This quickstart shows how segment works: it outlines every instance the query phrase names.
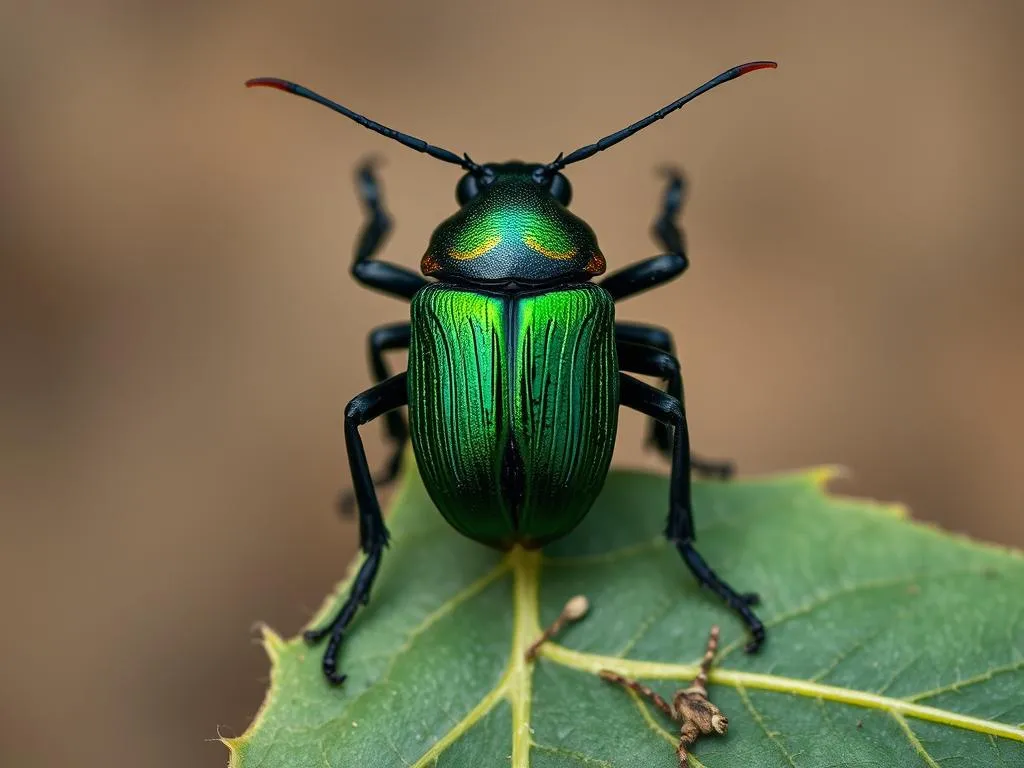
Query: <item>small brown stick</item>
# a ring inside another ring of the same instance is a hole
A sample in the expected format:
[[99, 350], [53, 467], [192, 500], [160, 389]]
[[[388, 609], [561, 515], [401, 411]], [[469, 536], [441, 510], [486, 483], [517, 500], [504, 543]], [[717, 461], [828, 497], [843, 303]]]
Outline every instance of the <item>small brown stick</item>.
[[728, 719], [717, 707], [708, 700], [706, 687], [710, 668], [717, 650], [719, 637], [719, 626], [713, 626], [710, 632], [707, 647], [697, 675], [689, 687], [676, 693], [670, 705], [659, 695], [643, 684], [623, 677], [609, 670], [600, 670], [600, 678], [631, 690], [646, 698], [675, 722], [680, 724], [680, 738], [677, 752], [680, 768], [686, 768], [688, 761], [688, 750], [702, 735], [725, 734], [728, 729]]
[[568, 601], [559, 615], [543, 632], [540, 637], [529, 646], [525, 653], [526, 662], [533, 661], [536, 656], [539, 646], [559, 633], [567, 623], [578, 621], [584, 617], [589, 609], [589, 602], [585, 596], [577, 595]]
[[672, 706], [665, 699], [648, 687], [636, 681], [628, 679], [609, 670], [601, 670], [598, 675], [606, 681], [611, 682], [632, 690], [641, 696], [647, 699], [670, 718], [675, 720], [675, 713]]

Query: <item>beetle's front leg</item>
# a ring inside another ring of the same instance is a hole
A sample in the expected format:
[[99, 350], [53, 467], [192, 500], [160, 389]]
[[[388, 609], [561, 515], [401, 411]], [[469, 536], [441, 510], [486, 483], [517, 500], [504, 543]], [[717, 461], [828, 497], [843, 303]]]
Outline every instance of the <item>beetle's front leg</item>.
[[676, 547], [688, 567], [701, 584], [708, 587], [739, 615], [750, 631], [752, 638], [746, 647], [747, 652], [756, 652], [765, 638], [765, 626], [749, 607], [759, 602], [755, 593], [739, 594], [713, 571], [693, 546], [695, 536], [692, 517], [688, 430], [682, 401], [625, 374], [620, 372], [620, 401], [622, 405], [671, 424], [674, 429], [673, 461], [670, 482], [670, 510], [665, 535]]
[[[620, 366], [624, 371], [661, 378], [666, 381], [668, 395], [682, 400], [682, 383], [679, 363], [674, 353], [674, 346], [671, 335], [667, 330], [658, 327], [627, 323], [616, 323], [615, 330]], [[700, 476], [724, 480], [731, 478], [735, 470], [732, 462], [706, 459], [690, 453], [690, 468]], [[652, 417], [647, 443], [671, 461], [673, 449], [672, 427]]]
[[[379, 384], [391, 375], [383, 355], [385, 351], [408, 349], [411, 335], [411, 328], [409, 322], [381, 326], [371, 331], [368, 337], [368, 353], [373, 382]], [[393, 452], [384, 469], [373, 481], [377, 488], [392, 484], [400, 471], [403, 452], [408, 436], [408, 429], [402, 414], [398, 409], [385, 413], [385, 436], [393, 445]], [[339, 497], [339, 508], [344, 517], [349, 515], [355, 510], [355, 496], [353, 491], [346, 491]]]
[[374, 171], [373, 160], [366, 160], [357, 171], [358, 194], [368, 214], [368, 219], [359, 237], [351, 270], [353, 277], [363, 285], [399, 298], [409, 299], [429, 281], [409, 269], [390, 263], [374, 260], [373, 256], [378, 252], [391, 228], [391, 221], [382, 206], [380, 189]]
[[329, 637], [322, 661], [322, 672], [331, 684], [341, 684], [346, 676], [337, 672], [337, 658], [345, 631], [360, 605], [366, 605], [379, 567], [382, 553], [387, 543], [388, 535], [376, 495], [358, 427], [394, 409], [407, 404], [406, 373], [401, 373], [375, 386], [352, 399], [345, 411], [345, 433], [348, 458], [359, 514], [360, 546], [366, 557], [343, 605], [330, 622], [320, 628], [307, 631], [304, 635], [307, 642], [313, 644]]
[[652, 228], [655, 238], [668, 252], [639, 262], [616, 272], [603, 279], [600, 283], [617, 301], [668, 282], [683, 273], [688, 266], [684, 236], [676, 222], [685, 197], [685, 183], [681, 173], [673, 169], [667, 169], [668, 182], [663, 197], [662, 206]]

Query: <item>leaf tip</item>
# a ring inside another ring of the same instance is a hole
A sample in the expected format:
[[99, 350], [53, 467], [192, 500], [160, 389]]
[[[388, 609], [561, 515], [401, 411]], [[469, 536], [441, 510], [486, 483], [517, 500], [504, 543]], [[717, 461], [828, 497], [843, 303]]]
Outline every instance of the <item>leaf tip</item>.
[[896, 519], [905, 520], [911, 517], [908, 506], [900, 502], [894, 502], [858, 497], [832, 491], [830, 488], [832, 481], [852, 479], [853, 474], [847, 467], [840, 465], [823, 465], [818, 467], [812, 467], [804, 471], [805, 475], [816, 490], [820, 493], [830, 498], [850, 501], [867, 507]]
[[281, 653], [285, 647], [285, 641], [271, 628], [265, 624], [260, 624], [259, 629], [261, 633], [261, 644], [272, 664], [276, 665], [279, 661]]
[[806, 473], [811, 483], [820, 491], [827, 491], [828, 487], [833, 481], [838, 480], [850, 479], [852, 474], [847, 467], [840, 465], [821, 465], [821, 466], [809, 468]]
[[897, 519], [905, 520], [911, 518], [909, 507], [905, 504], [901, 502], [875, 502], [875, 505], [882, 511], [887, 513]]
[[234, 737], [223, 737], [218, 734], [218, 740], [228, 749], [229, 755], [229, 760], [228, 764], [229, 768], [234, 768], [240, 764], [241, 752], [246, 739], [245, 735]]

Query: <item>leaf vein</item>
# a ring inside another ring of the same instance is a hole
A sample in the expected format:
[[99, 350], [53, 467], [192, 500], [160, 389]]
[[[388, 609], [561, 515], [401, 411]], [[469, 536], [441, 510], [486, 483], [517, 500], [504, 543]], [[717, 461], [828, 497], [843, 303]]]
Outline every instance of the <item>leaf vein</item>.
[[[976, 732], [984, 733], [1024, 742], [1024, 729], [1010, 724], [988, 720], [897, 698], [887, 697], [874, 693], [781, 676], [716, 667], [710, 673], [710, 682], [729, 685], [735, 688], [744, 687], [821, 699], [871, 709], [897, 712], [903, 715]], [[540, 655], [567, 667], [595, 674], [605, 667], [626, 676], [643, 679], [692, 679], [698, 671], [696, 665], [640, 661], [580, 652], [552, 643], [541, 646]]]
[[510, 678], [510, 667], [496, 686], [489, 691], [470, 711], [443, 736], [434, 743], [416, 762], [412, 764], [411, 768], [426, 768], [436, 762], [440, 755], [458, 739], [479, 722], [505, 697]]
[[[960, 578], [971, 575], [984, 576], [984, 569], [966, 569], [959, 571], [948, 571], [926, 574], [913, 574], [899, 578], [859, 582], [848, 585], [816, 597], [797, 607], [776, 615], [765, 621], [765, 627], [769, 629], [776, 628], [793, 620], [810, 614], [837, 600], [853, 596], [861, 592], [879, 590], [908, 586], [926, 581], [944, 578]], [[745, 645], [746, 639], [739, 639], [722, 648], [718, 657], [720, 661]]]
[[957, 692], [962, 688], [982, 683], [992, 679], [996, 676], [1024, 669], [1024, 658], [1013, 663], [994, 668], [978, 675], [968, 678], [958, 680], [950, 684], [904, 697], [905, 701], [914, 702], [925, 700], [949, 692]]
[[759, 710], [755, 707], [746, 690], [742, 685], [737, 685], [736, 690], [745, 707], [765, 735], [779, 750], [788, 762], [793, 768], [797, 768], [794, 758], [777, 737], [776, 734], [769, 730]]
[[930, 768], [941, 768], [941, 766], [935, 761], [902, 715], [896, 712], [890, 711], [889, 714], [898, 724], [915, 750], [925, 761]]
[[570, 758], [584, 765], [589, 765], [600, 766], [603, 768], [615, 768], [612, 764], [604, 760], [592, 757], [578, 751], [564, 748], [534, 743], [534, 748], [544, 752]]
[[839, 665], [859, 651], [863, 650], [867, 644], [871, 642], [889, 630], [888, 624], [879, 624], [873, 632], [855, 642], [848, 648], [838, 653], [834, 659], [824, 667], [809, 677], [811, 681], [818, 682], [829, 675], [837, 669]]
[[1007, 765], [997, 744], [993, 736], [988, 734], [987, 738], [991, 748], [995, 755], [998, 759], [1000, 765], [1005, 767]]
[[639, 623], [637, 628], [625, 644], [614, 653], [615, 656], [624, 657], [641, 641], [654, 624], [665, 617], [678, 604], [673, 599], [662, 603], [654, 612]]
[[920, 652], [911, 657], [909, 661], [899, 666], [890, 676], [875, 692], [879, 695], [884, 696], [898, 681], [906, 672], [914, 667], [924, 659], [924, 655]]
[[[375, 681], [375, 685], [386, 685], [398, 662], [413, 646], [417, 638], [423, 634], [433, 625], [460, 605], [480, 593], [510, 570], [510, 563], [505, 559], [484, 575], [451, 597], [429, 614], [415, 627], [411, 630], [404, 641], [392, 654], [388, 654], [389, 660], [388, 665], [379, 679]], [[368, 687], [365, 691], [354, 697], [336, 719], [344, 721], [349, 717], [352, 710], [364, 697], [373, 691], [375, 687]]]

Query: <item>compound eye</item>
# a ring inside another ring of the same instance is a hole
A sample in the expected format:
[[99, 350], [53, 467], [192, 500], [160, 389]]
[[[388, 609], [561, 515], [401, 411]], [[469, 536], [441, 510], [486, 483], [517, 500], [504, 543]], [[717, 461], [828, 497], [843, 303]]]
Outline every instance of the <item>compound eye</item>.
[[476, 177], [471, 173], [463, 176], [459, 181], [456, 190], [456, 198], [460, 206], [465, 204], [479, 194], [479, 190]]
[[550, 185], [550, 191], [553, 197], [564, 206], [568, 206], [572, 198], [572, 188], [568, 179], [562, 173], [556, 173], [552, 179]]

